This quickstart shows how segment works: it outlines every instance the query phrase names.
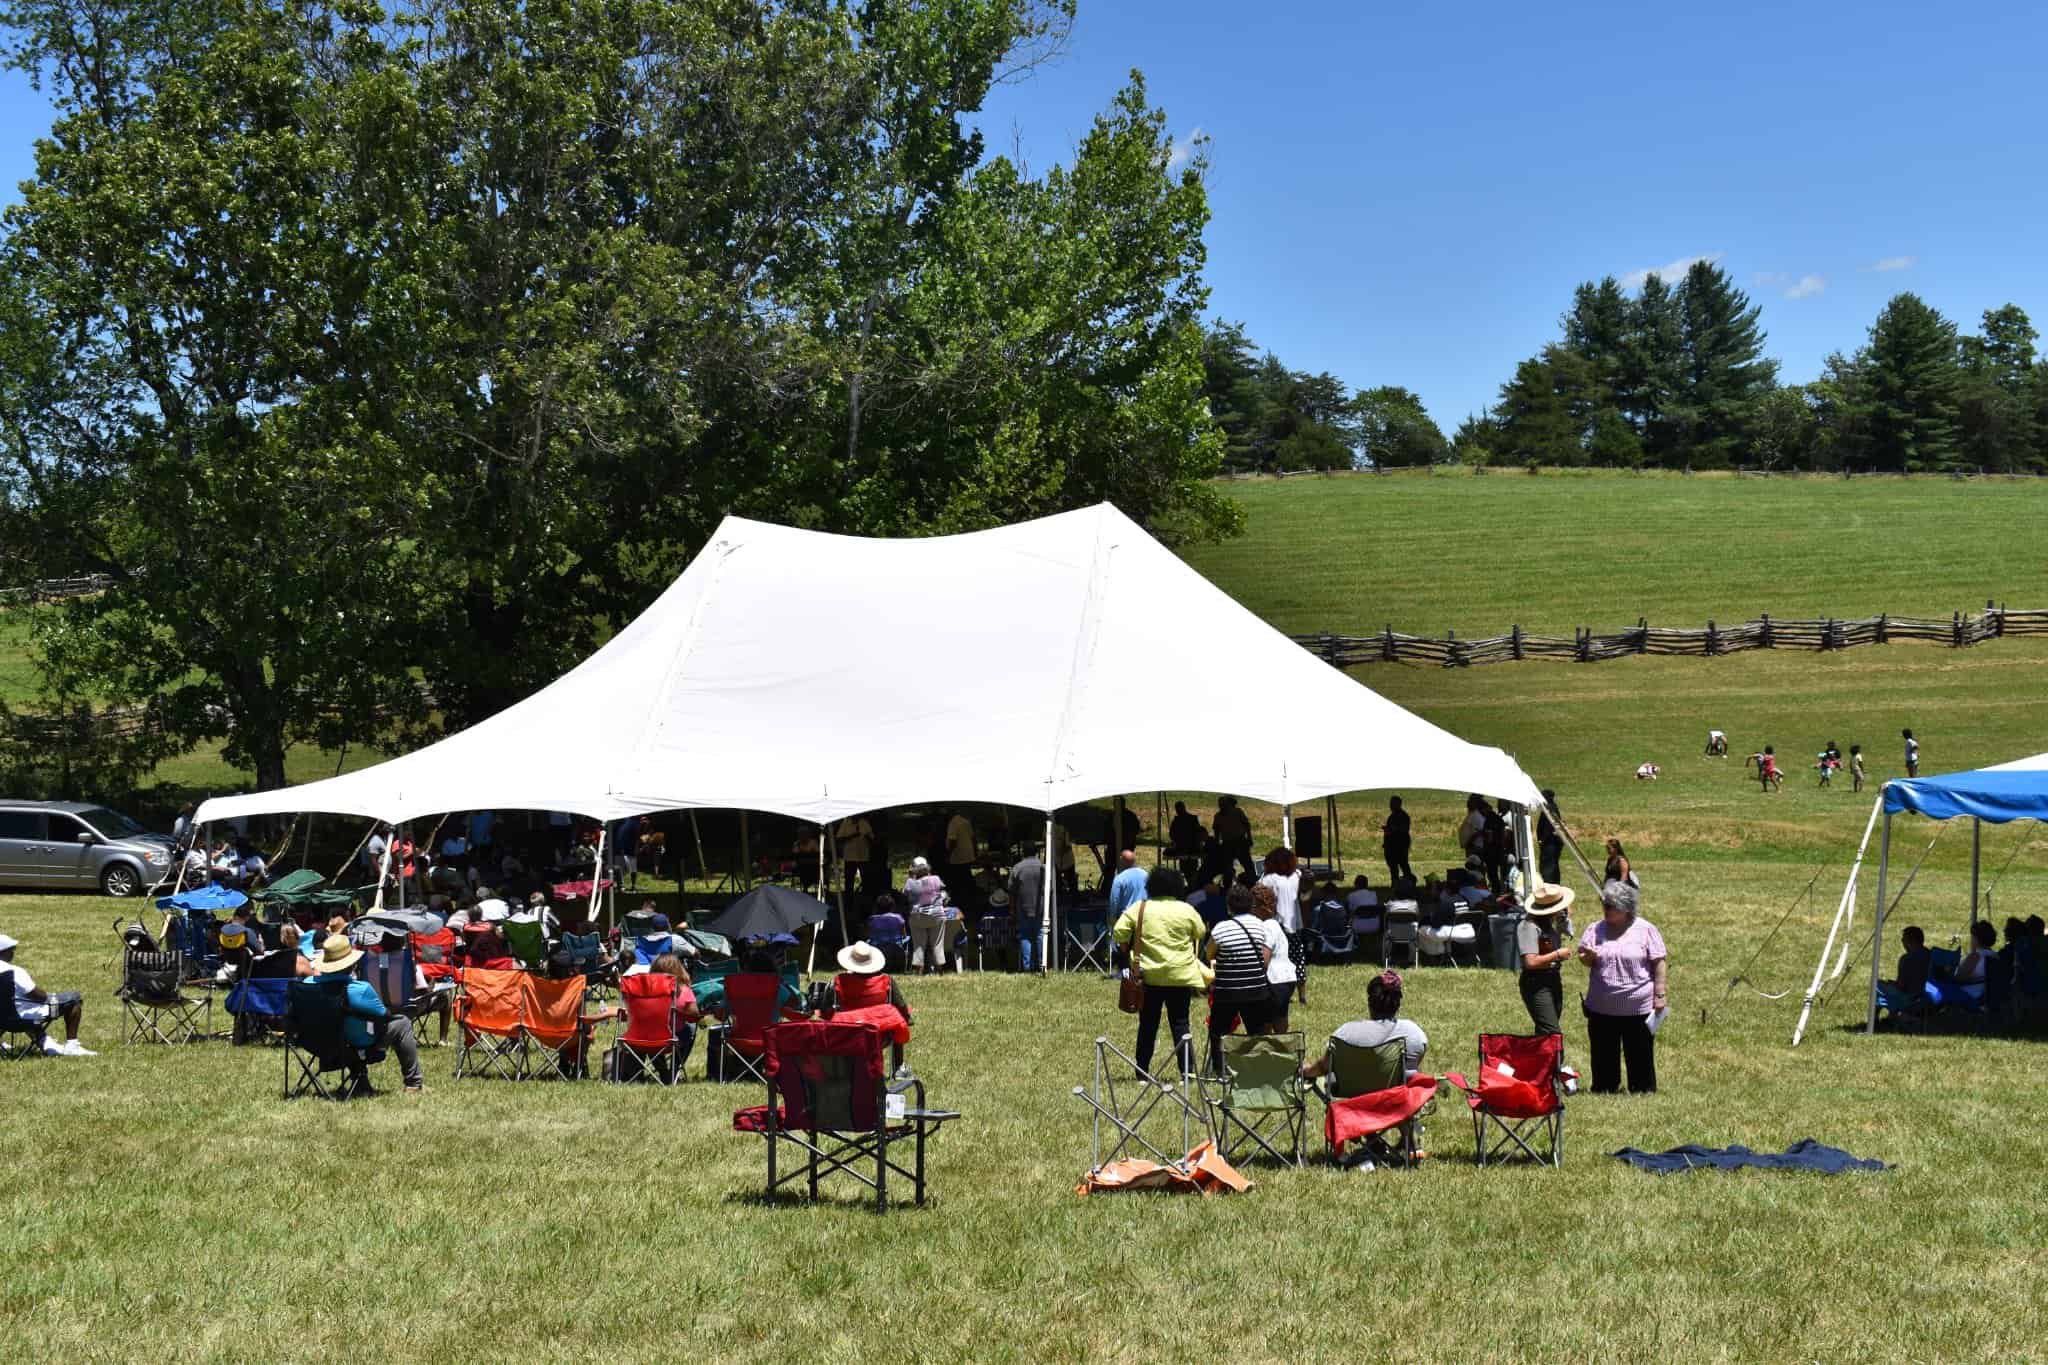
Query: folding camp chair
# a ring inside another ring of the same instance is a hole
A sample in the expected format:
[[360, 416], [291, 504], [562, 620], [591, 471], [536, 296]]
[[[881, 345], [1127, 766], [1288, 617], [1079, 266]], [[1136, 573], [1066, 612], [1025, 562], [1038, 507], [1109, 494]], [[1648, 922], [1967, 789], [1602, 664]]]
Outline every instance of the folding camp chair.
[[1327, 960], [1342, 960], [1350, 958], [1356, 951], [1356, 937], [1352, 913], [1342, 901], [1325, 901], [1314, 909], [1313, 929], [1320, 955]]
[[182, 953], [151, 952], [124, 947], [121, 984], [116, 993], [123, 1003], [127, 1025], [125, 1043], [183, 1044], [204, 1039], [209, 1035], [211, 996], [202, 993], [197, 1000], [183, 995], [184, 965]]
[[670, 974], [649, 972], [622, 978], [620, 988], [623, 1007], [606, 1080], [621, 1082], [651, 1078], [661, 1085], [674, 1085], [681, 1079], [680, 1042], [674, 1014], [678, 982]]
[[[1165, 1166], [1184, 1167], [1187, 1153], [1193, 1149], [1196, 1130], [1212, 1140], [1209, 1116], [1196, 1089], [1192, 1036], [1184, 1035], [1174, 1044], [1181, 1070], [1180, 1080], [1172, 1085], [1139, 1069], [1134, 1060], [1106, 1038], [1095, 1039], [1092, 1087], [1074, 1086], [1071, 1093], [1093, 1109], [1091, 1124], [1091, 1170], [1098, 1171], [1134, 1146], [1142, 1148]], [[1164, 1151], [1145, 1135], [1145, 1126], [1155, 1113], [1168, 1120], [1179, 1118], [1180, 1146], [1173, 1152]], [[1105, 1147], [1105, 1126], [1116, 1135]], [[1118, 1080], [1136, 1073], [1133, 1081]]]
[[[340, 1100], [371, 1093], [368, 1067], [384, 1059], [382, 1048], [358, 1049], [345, 1038], [348, 979], [342, 975], [296, 980], [288, 984], [283, 1025], [285, 1079], [284, 1098], [288, 1100], [310, 1093], [326, 1099]], [[324, 1077], [335, 1070], [345, 1073], [341, 1082], [330, 1085]]]
[[18, 1012], [13, 968], [0, 966], [0, 1038], [10, 1034], [27, 1037], [27, 1045], [0, 1049], [0, 1059], [17, 1060], [42, 1055], [47, 1041], [47, 1022], [23, 1019]]
[[728, 1022], [711, 1030], [719, 1038], [722, 1063], [718, 1080], [738, 1079], [731, 1069], [736, 1062], [740, 1071], [757, 1081], [766, 1081], [761, 1062], [765, 1052], [765, 1032], [778, 1021], [778, 1007], [784, 978], [780, 974], [758, 973], [732, 973], [723, 979], [723, 1005]]
[[501, 923], [500, 928], [510, 953], [523, 969], [532, 972], [545, 973], [548, 968], [549, 951], [543, 924], [538, 916], [521, 914], [509, 917]]
[[1399, 965], [1413, 966], [1419, 961], [1418, 948], [1419, 923], [1416, 904], [1411, 901], [1397, 901], [1389, 905], [1384, 916], [1381, 940], [1381, 957], [1383, 967], [1396, 965], [1396, 957], [1400, 959]]
[[1485, 1034], [1479, 1035], [1479, 1072], [1473, 1084], [1454, 1072], [1446, 1078], [1465, 1092], [1473, 1116], [1478, 1165], [1489, 1165], [1514, 1158], [1517, 1153], [1539, 1163], [1561, 1168], [1564, 1116], [1562, 1064], [1563, 1038], [1556, 1034], [1530, 1036]]
[[1342, 1159], [1345, 1145], [1363, 1139], [1376, 1161], [1412, 1169], [1423, 1150], [1423, 1120], [1434, 1111], [1435, 1080], [1422, 1076], [1419, 1084], [1411, 1084], [1405, 1069], [1405, 1042], [1397, 1037], [1373, 1047], [1354, 1047], [1333, 1037], [1326, 1044], [1324, 1077], [1315, 1092], [1325, 1105], [1325, 1137], [1332, 1159]]
[[358, 973], [376, 992], [390, 1013], [403, 1016], [416, 1023], [439, 1008], [440, 996], [430, 985], [424, 989], [419, 988], [411, 948], [368, 950], [358, 965]]
[[[821, 1180], [841, 1172], [873, 1190], [877, 1213], [887, 1210], [890, 1175], [911, 1181], [915, 1205], [926, 1202], [926, 1150], [929, 1137], [959, 1112], [928, 1109], [923, 1081], [909, 1075], [890, 1080], [878, 1031], [865, 1024], [808, 1021], [775, 1025], [766, 1031], [762, 1061], [767, 1105], [735, 1113], [735, 1129], [760, 1132], [767, 1140], [767, 1195], [802, 1179], [813, 1202], [818, 1199]], [[785, 1144], [802, 1154], [794, 1169], [781, 1170], [778, 1159]], [[914, 1152], [908, 1163], [892, 1152], [906, 1142]]]
[[1198, 1085], [1208, 1110], [1217, 1150], [1226, 1161], [1234, 1161], [1235, 1138], [1245, 1138], [1274, 1158], [1291, 1165], [1301, 1165], [1306, 1121], [1306, 1084], [1299, 1075], [1304, 1057], [1304, 1036], [1298, 1032], [1284, 1034], [1230, 1035], [1222, 1040], [1222, 1071], [1198, 1077]]
[[528, 972], [467, 968], [457, 972], [458, 990], [453, 1006], [458, 1033], [458, 1045], [453, 1078], [490, 1074], [515, 1081], [523, 1078], [523, 991]]
[[1105, 977], [1112, 975], [1111, 966], [1112, 940], [1106, 905], [1070, 908], [1062, 917], [1062, 930], [1066, 948], [1066, 967], [1071, 971], [1092, 970]]
[[257, 960], [257, 968], [265, 966], [269, 958], [284, 956], [286, 972], [280, 975], [247, 977], [231, 985], [224, 1002], [224, 1009], [235, 1021], [233, 1036], [238, 1045], [261, 1043], [272, 1037], [281, 1037], [288, 1005], [288, 992], [295, 979], [288, 954], [273, 954]]
[[585, 1038], [582, 1011], [587, 982], [580, 975], [564, 979], [553, 979], [527, 973], [522, 987], [521, 1064], [526, 1078], [570, 1080], [584, 1074]]
[[557, 963], [572, 974], [582, 975], [593, 989], [605, 985], [615, 985], [617, 978], [616, 966], [607, 960], [603, 950], [603, 937], [595, 932], [587, 934], [564, 933], [556, 957]]

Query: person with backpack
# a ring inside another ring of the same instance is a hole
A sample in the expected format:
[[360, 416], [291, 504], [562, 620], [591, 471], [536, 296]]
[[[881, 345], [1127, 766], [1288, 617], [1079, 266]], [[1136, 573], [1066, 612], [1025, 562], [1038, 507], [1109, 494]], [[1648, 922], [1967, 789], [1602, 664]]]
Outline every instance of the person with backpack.
[[1268, 965], [1273, 952], [1263, 922], [1255, 915], [1253, 888], [1234, 884], [1226, 897], [1228, 917], [1217, 921], [1203, 950], [1215, 976], [1210, 995], [1209, 1021], [1211, 1070], [1222, 1073], [1222, 1039], [1232, 1033], [1241, 1022], [1245, 1034], [1268, 1033], [1272, 1010], [1272, 991], [1268, 981]]

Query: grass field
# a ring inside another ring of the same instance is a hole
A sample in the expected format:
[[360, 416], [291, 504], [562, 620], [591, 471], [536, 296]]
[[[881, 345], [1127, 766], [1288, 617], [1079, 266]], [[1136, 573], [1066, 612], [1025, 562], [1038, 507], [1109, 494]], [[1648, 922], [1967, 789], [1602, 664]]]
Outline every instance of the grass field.
[[[1253, 1359], [2048, 1360], [2041, 1187], [2048, 1088], [2038, 1039], [1858, 1036], [1868, 941], [1797, 1052], [1785, 1045], [1871, 795], [1817, 790], [1805, 765], [1826, 740], [1865, 744], [1875, 781], [1899, 772], [1898, 728], [1914, 726], [1932, 772], [2048, 749], [2047, 642], [2009, 641], [1965, 651], [1913, 647], [1470, 669], [1363, 668], [1360, 680], [1465, 736], [1508, 747], [1559, 799], [1581, 840], [1626, 839], [1672, 953], [1673, 1020], [1659, 1044], [1660, 1094], [1572, 1101], [1564, 1172], [1475, 1169], [1468, 1124], [1447, 1110], [1430, 1122], [1432, 1161], [1417, 1173], [1254, 1170], [1259, 1188], [1241, 1199], [1079, 1199], [1071, 1191], [1088, 1157], [1087, 1109], [1071, 1096], [1098, 1032], [1129, 1040], [1109, 984], [1092, 977], [967, 977], [905, 983], [920, 1017], [911, 1057], [938, 1102], [968, 1113], [933, 1150], [934, 1207], [878, 1219], [849, 1203], [814, 1210], [756, 1203], [761, 1143], [728, 1130], [750, 1091], [696, 1081], [676, 1091], [449, 1080], [452, 1052], [428, 1053], [429, 1093], [336, 1107], [278, 1101], [279, 1056], [218, 1043], [174, 1051], [117, 1046], [109, 904], [54, 896], [0, 897], [0, 923], [45, 985], [88, 991], [87, 1041], [102, 1057], [0, 1067], [11, 1140], [0, 1153], [0, 1335], [23, 1357], [188, 1356], [627, 1357], [1166, 1359], [1235, 1354]], [[1412, 476], [1233, 485], [1253, 514], [1246, 541], [1190, 558], [1285, 628], [1495, 629], [1783, 614], [2048, 605], [2041, 561], [1996, 564], [1978, 545], [2030, 543], [2048, 488], [1979, 483], [1498, 476], [1475, 480]], [[1882, 1177], [1639, 1176], [1604, 1153], [1694, 1141], [1777, 1148], [1807, 1135], [1895, 1163]], [[1512, 980], [1500, 972], [1412, 971], [1407, 1010], [1430, 1032], [1434, 1067], [1470, 1066], [1475, 1033], [1525, 1023]], [[1901, 913], [1942, 943], [1967, 923], [1969, 831], [1944, 830]], [[1985, 830], [1985, 873], [1999, 916], [2048, 904], [2048, 841], [2028, 826]], [[1699, 751], [1708, 725], [1787, 756], [1790, 781], [1774, 796]], [[1362, 1010], [1364, 968], [1317, 970], [1301, 1023], [1313, 1038]], [[1418, 867], [1449, 863], [1456, 796], [1414, 794]], [[1341, 804], [1353, 865], [1376, 845], [1378, 795]], [[1907, 821], [1893, 849], [1909, 865], [1936, 829]], [[1446, 504], [1496, 548], [1430, 527]], [[1254, 809], [1261, 842], [1277, 837], [1277, 811]], [[1630, 776], [1645, 759], [1665, 766], [1655, 785]]]

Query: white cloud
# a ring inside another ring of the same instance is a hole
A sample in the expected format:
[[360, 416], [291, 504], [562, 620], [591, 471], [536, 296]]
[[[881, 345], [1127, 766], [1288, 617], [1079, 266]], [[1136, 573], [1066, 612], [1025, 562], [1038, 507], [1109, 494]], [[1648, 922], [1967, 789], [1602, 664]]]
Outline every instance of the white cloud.
[[1193, 154], [1197, 146], [1205, 140], [1205, 134], [1199, 125], [1190, 130], [1183, 138], [1173, 141], [1170, 145], [1167, 164], [1169, 170], [1176, 168], [1187, 161]]
[[1910, 255], [1900, 255], [1880, 259], [1867, 267], [1870, 271], [1883, 273], [1904, 270], [1916, 265], [1917, 257]]
[[1674, 285], [1681, 281], [1691, 266], [1696, 263], [1713, 263], [1721, 260], [1722, 252], [1713, 252], [1681, 258], [1663, 266], [1646, 268], [1630, 271], [1620, 277], [1619, 282], [1624, 289], [1640, 289], [1651, 275], [1656, 276], [1669, 285]]
[[1816, 274], [1805, 274], [1785, 290], [1784, 297], [1791, 300], [1804, 298], [1822, 293], [1827, 285], [1824, 277]]

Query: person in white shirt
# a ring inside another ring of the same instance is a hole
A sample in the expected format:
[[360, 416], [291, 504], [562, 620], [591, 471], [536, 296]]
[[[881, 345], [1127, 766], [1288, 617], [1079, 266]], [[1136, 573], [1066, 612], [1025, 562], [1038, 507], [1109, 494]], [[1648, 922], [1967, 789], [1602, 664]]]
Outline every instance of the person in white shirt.
[[1346, 897], [1346, 905], [1351, 910], [1353, 931], [1357, 935], [1377, 934], [1381, 927], [1380, 901], [1376, 891], [1370, 887], [1368, 877], [1362, 874], [1355, 879], [1354, 888]]
[[1902, 729], [1902, 736], [1904, 747], [1904, 758], [1909, 778], [1915, 778], [1918, 774], [1920, 746], [1911, 729]]
[[82, 1012], [82, 996], [73, 990], [52, 995], [39, 987], [27, 970], [14, 961], [18, 940], [0, 933], [0, 971], [12, 971], [15, 1012], [24, 1023], [44, 1023], [60, 1018], [65, 1025], [66, 1041], [60, 1045], [45, 1038], [44, 1049], [49, 1055], [92, 1056], [96, 1054], [84, 1048], [78, 1037]]
[[834, 829], [847, 892], [853, 894], [857, 876], [864, 894], [868, 889], [872, 878], [868, 868], [872, 855], [874, 831], [866, 816], [856, 815], [843, 818]]
[[1275, 922], [1288, 941], [1291, 957], [1289, 980], [1302, 1003], [1306, 1005], [1306, 973], [1298, 970], [1306, 964], [1300, 898], [1301, 871], [1292, 849], [1281, 847], [1273, 850], [1266, 856], [1263, 875], [1258, 884], [1268, 888], [1275, 898]]
[[1252, 891], [1255, 914], [1264, 927], [1266, 942], [1270, 955], [1267, 965], [1267, 980], [1272, 992], [1272, 1007], [1267, 1019], [1266, 1032], [1287, 1032], [1290, 1000], [1301, 984], [1297, 961], [1291, 952], [1290, 938], [1277, 918], [1278, 905], [1274, 888], [1263, 879]]

